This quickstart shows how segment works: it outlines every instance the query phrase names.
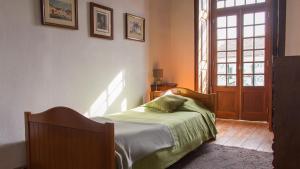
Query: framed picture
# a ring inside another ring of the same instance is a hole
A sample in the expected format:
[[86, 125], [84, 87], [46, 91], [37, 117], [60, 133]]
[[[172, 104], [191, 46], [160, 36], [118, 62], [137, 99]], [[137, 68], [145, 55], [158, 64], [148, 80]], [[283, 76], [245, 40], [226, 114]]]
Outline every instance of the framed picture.
[[125, 35], [126, 39], [134, 40], [139, 41], [145, 42], [145, 19], [141, 17], [126, 13], [125, 16]]
[[78, 29], [78, 1], [76, 0], [41, 0], [42, 20], [42, 24], [45, 25], [67, 28], [72, 29]]
[[113, 38], [113, 9], [111, 8], [107, 7], [91, 2], [90, 5], [90, 36], [95, 37], [108, 39], [112, 40]]

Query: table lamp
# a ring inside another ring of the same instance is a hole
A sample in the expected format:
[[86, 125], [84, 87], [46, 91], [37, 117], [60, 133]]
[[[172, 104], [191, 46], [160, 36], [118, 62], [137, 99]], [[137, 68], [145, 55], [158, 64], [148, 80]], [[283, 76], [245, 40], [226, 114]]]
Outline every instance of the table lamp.
[[163, 80], [163, 69], [153, 69], [153, 73], [154, 81], [155, 84], [161, 84]]

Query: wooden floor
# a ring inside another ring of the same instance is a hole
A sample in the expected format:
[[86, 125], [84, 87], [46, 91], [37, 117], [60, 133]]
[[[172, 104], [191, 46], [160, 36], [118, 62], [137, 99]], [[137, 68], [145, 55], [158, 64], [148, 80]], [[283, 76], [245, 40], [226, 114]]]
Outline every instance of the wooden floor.
[[253, 122], [242, 121], [230, 120], [217, 119], [217, 127], [218, 133], [216, 141], [213, 143], [228, 146], [238, 147], [260, 151], [268, 152], [272, 152], [273, 133], [269, 131], [267, 123]]

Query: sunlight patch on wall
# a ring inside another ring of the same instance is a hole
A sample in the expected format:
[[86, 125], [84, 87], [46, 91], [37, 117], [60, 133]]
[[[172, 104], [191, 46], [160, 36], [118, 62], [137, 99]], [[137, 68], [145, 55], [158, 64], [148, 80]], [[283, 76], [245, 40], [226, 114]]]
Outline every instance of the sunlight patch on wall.
[[[89, 110], [83, 115], [89, 118], [101, 116], [105, 114], [110, 106], [112, 105], [119, 96], [125, 87], [125, 82], [124, 73], [122, 70], [112, 81], [108, 86], [106, 90], [102, 92], [96, 100], [90, 107]], [[127, 102], [126, 98], [124, 102], [124, 99], [121, 104], [121, 109], [123, 112], [123, 108], [126, 109], [127, 109]]]
[[126, 98], [122, 101], [121, 106], [121, 111], [123, 112], [127, 110], [127, 99]]

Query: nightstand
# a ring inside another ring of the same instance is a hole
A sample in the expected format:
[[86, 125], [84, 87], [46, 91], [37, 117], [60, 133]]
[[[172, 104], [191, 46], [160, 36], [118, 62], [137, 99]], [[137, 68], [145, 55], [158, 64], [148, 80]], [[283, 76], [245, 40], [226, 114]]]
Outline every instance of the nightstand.
[[152, 84], [151, 87], [150, 100], [152, 100], [163, 95], [165, 91], [169, 90], [169, 89], [177, 87], [177, 84], [175, 83], [163, 83], [159, 84]]

